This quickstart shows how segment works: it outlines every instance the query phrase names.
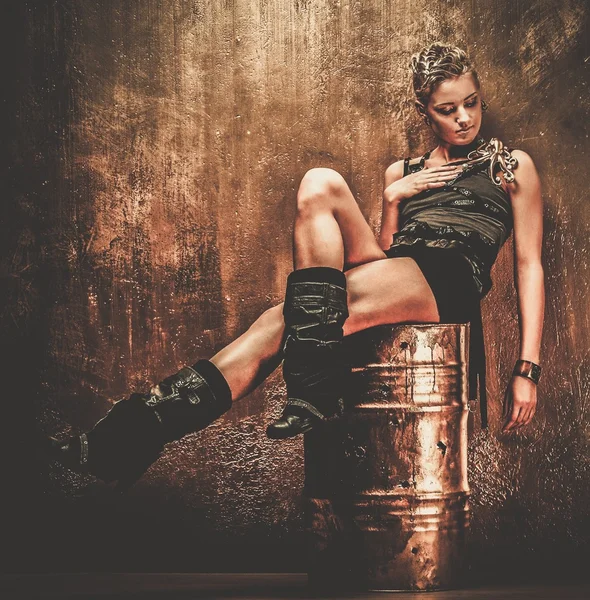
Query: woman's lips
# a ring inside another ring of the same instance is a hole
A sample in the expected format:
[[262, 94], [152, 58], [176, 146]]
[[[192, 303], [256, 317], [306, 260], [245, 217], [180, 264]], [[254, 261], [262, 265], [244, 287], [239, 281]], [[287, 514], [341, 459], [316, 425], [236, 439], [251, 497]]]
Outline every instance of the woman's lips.
[[472, 128], [472, 126], [469, 127], [465, 129], [458, 130], [456, 133], [465, 133], [471, 130]]

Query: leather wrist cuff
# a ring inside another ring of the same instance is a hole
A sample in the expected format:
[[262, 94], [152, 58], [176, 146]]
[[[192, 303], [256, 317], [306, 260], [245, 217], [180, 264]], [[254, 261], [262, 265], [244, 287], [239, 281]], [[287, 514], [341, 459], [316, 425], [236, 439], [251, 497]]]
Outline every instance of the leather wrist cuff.
[[530, 379], [536, 384], [538, 384], [540, 376], [541, 370], [540, 366], [530, 361], [520, 359], [517, 360], [512, 374], [525, 377]]

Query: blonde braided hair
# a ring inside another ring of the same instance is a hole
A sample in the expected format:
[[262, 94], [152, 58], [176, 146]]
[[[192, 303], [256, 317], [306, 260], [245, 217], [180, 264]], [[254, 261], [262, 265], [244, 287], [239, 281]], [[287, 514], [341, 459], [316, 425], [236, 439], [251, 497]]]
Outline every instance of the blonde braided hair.
[[426, 107], [430, 97], [436, 86], [446, 79], [460, 76], [466, 73], [471, 73], [477, 88], [480, 88], [478, 75], [472, 63], [464, 50], [458, 47], [436, 41], [411, 56], [411, 67], [413, 78], [413, 87], [417, 100]]

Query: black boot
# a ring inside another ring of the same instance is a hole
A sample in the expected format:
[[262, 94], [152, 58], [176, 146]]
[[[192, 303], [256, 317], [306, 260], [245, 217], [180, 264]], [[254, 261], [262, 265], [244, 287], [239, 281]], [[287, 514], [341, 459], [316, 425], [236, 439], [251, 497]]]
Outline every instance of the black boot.
[[223, 375], [211, 361], [201, 359], [192, 367], [186, 367], [151, 389], [149, 394], [132, 394], [129, 398], [116, 402], [104, 418], [100, 420], [90, 432], [62, 441], [50, 438], [50, 453], [64, 465], [79, 472], [92, 474], [107, 482], [117, 481], [122, 485], [137, 480], [159, 456], [165, 444], [178, 439], [189, 433], [201, 430], [230, 409], [232, 405], [231, 391]]
[[288, 438], [306, 432], [331, 417], [341, 414], [343, 407], [343, 397], [350, 368], [343, 353], [343, 325], [348, 315], [346, 285], [344, 272], [328, 267], [313, 267], [294, 271], [289, 275], [283, 313], [285, 325], [283, 376], [287, 386], [288, 402], [280, 418], [267, 427], [267, 436], [274, 439]]

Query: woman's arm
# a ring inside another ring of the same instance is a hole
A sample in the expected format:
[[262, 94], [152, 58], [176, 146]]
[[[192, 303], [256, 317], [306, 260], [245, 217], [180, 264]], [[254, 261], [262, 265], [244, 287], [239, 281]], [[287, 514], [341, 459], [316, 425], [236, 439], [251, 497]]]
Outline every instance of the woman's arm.
[[[543, 211], [540, 180], [531, 157], [523, 151], [515, 150], [511, 153], [519, 161], [515, 173], [517, 181], [507, 186], [512, 205], [514, 228], [514, 273], [517, 296], [520, 337], [519, 359], [528, 360], [538, 364], [540, 360], [540, 349], [543, 324], [545, 298], [544, 283], [544, 273], [541, 260], [543, 229]], [[514, 374], [511, 379], [504, 401], [504, 422], [503, 431], [509, 431], [528, 424], [535, 413], [537, 400], [535, 383], [529, 379]]]
[[408, 174], [404, 178], [404, 161], [400, 160], [387, 167], [385, 174], [385, 184], [383, 194], [383, 206], [381, 224], [381, 229], [378, 242], [381, 249], [385, 251], [389, 249], [393, 241], [393, 234], [398, 231], [399, 204], [401, 200], [411, 197], [425, 190], [443, 187], [462, 170], [458, 165], [443, 165], [423, 169], [415, 173]]
[[404, 161], [400, 160], [392, 164], [386, 169], [385, 174], [380, 235], [378, 241], [380, 248], [385, 251], [389, 249], [393, 240], [393, 234], [398, 231], [398, 206], [400, 198], [395, 195], [392, 196], [387, 189], [391, 184], [403, 177]]

